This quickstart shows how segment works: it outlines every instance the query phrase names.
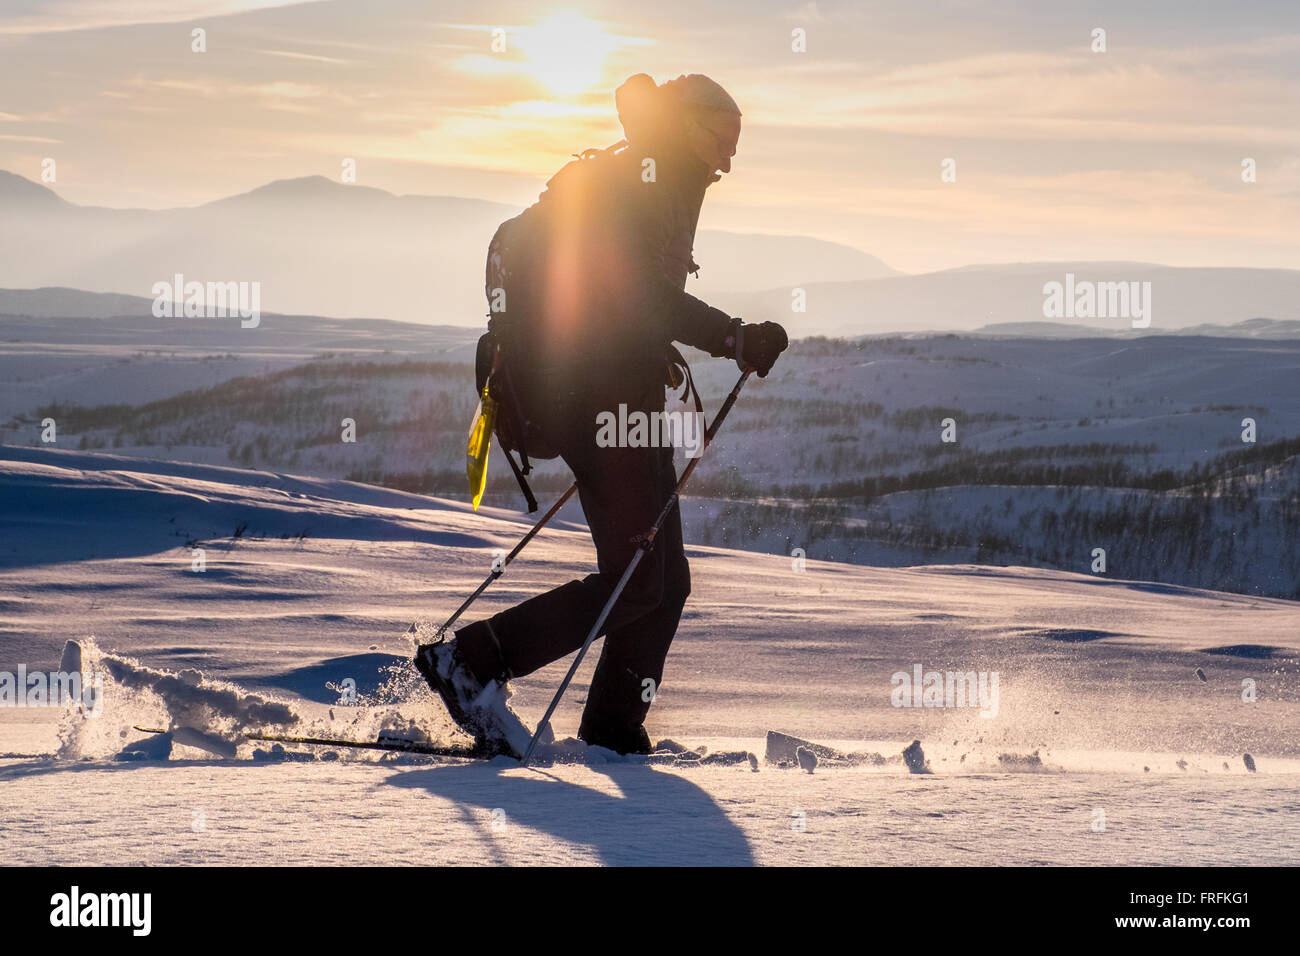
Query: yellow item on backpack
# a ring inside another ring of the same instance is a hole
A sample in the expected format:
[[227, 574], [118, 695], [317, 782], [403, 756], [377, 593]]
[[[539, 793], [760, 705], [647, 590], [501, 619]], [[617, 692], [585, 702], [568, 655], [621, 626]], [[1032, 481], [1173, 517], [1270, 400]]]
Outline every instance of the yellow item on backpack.
[[486, 483], [488, 459], [491, 439], [494, 432], [497, 409], [497, 404], [485, 386], [468, 436], [466, 465], [474, 511], [479, 507]]

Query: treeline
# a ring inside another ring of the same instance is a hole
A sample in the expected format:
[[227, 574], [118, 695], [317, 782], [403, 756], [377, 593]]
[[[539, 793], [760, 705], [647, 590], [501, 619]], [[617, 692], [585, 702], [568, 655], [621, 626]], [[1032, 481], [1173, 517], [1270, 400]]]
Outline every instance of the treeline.
[[[215, 408], [236, 407], [252, 422], [278, 422], [291, 399], [289, 407], [312, 408], [321, 398], [335, 399], [341, 383], [352, 382], [369, 386], [377, 381], [418, 377], [422, 379], [455, 378], [463, 381], [472, 369], [464, 363], [400, 361], [388, 362], [356, 362], [316, 361], [259, 376], [241, 376], [206, 388], [193, 390], [142, 405], [111, 404], [88, 406], [58, 402], [37, 408], [38, 417], [54, 417], [62, 429], [75, 433], [120, 427], [141, 431], [211, 414]], [[472, 384], [464, 388], [469, 397], [460, 402], [465, 406], [472, 403]]]
[[[1148, 454], [1157, 450], [1155, 445], [1119, 445], [1096, 443], [1081, 445], [1035, 446], [987, 452], [964, 452], [955, 444], [922, 451], [927, 457], [948, 452], [954, 459], [935, 467], [900, 475], [872, 475], [832, 483], [775, 485], [770, 489], [774, 497], [852, 499], [868, 502], [883, 495], [962, 485], [1055, 486], [1088, 486], [1166, 491], [1182, 489], [1207, 495], [1221, 490], [1215, 484], [1228, 480], [1243, 469], [1255, 470], [1280, 463], [1300, 453], [1300, 438], [1290, 438], [1222, 454], [1204, 465], [1196, 461], [1186, 470], [1164, 468], [1145, 472], [1114, 456]], [[1050, 458], [1092, 459], [1053, 464]]]
[[[851, 338], [818, 335], [794, 340], [790, 344], [787, 355], [817, 358], [833, 357], [838, 355], [880, 352], [884, 354], [912, 356], [929, 349], [924, 348], [934, 342], [956, 342], [964, 338], [956, 333], [926, 333], [919, 337], [905, 338], [897, 335]], [[982, 362], [990, 361], [979, 357], [953, 357], [935, 356], [936, 360], [948, 361], [952, 360]]]
[[[37, 409], [37, 416], [54, 418], [63, 434], [81, 435], [81, 447], [107, 447], [110, 432], [113, 445], [226, 447], [232, 463], [246, 465], [289, 461], [296, 450], [339, 443], [341, 418], [353, 418], [362, 434], [371, 437], [400, 434], [417, 435], [433, 443], [439, 453], [449, 451], [452, 433], [465, 431], [475, 404], [471, 388], [465, 384], [471, 372], [465, 363], [399, 361], [389, 362], [315, 362], [259, 376], [243, 376], [212, 386], [137, 406], [108, 404], [90, 407], [56, 402]], [[246, 436], [247, 426], [270, 428], [255, 436]], [[387, 394], [377, 383], [394, 384], [393, 394]]]
[[944, 419], [952, 418], [958, 425], [987, 422], [1018, 421], [1020, 416], [993, 412], [972, 412], [945, 406], [919, 406], [887, 412], [884, 406], [877, 402], [849, 402], [824, 399], [805, 399], [765, 395], [747, 396], [743, 409], [735, 421], [728, 424], [728, 430], [734, 432], [768, 430], [777, 425], [800, 427], [859, 427], [866, 422], [875, 422], [898, 431], [918, 431], [928, 428], [939, 429]]
[[1022, 512], [1014, 528], [998, 528], [994, 522], [975, 517], [966, 526], [938, 528], [921, 513], [907, 524], [868, 523], [860, 532], [877, 542], [935, 553], [965, 548], [976, 563], [1025, 565], [1088, 572], [1094, 546], [1106, 549], [1107, 576], [1155, 581], [1293, 599], [1300, 598], [1300, 550], [1276, 546], [1300, 536], [1300, 493], [1262, 501], [1255, 495], [1226, 497], [1173, 495], [1137, 490], [1116, 501], [1088, 501], [1086, 489], [1074, 489], [1067, 507], [1039, 507]]
[[782, 501], [688, 500], [682, 507], [688, 541], [789, 555], [798, 546], [812, 559], [858, 563], [974, 563], [1039, 567], [1089, 573], [1095, 546], [1106, 549], [1108, 577], [1146, 580], [1300, 600], [1300, 550], [1286, 545], [1300, 537], [1300, 458], [1290, 460], [1290, 489], [1276, 497], [1260, 499], [1258, 485], [1239, 480], [1238, 494], [1205, 496], [1134, 490], [1119, 496], [1101, 496], [1091, 488], [1057, 488], [1052, 502], [1029, 505], [1019, 498], [1022, 510], [1015, 515], [1004, 506], [964, 507], [947, 501], [934, 508], [923, 498], [916, 499], [907, 513], [877, 515], [846, 500]]

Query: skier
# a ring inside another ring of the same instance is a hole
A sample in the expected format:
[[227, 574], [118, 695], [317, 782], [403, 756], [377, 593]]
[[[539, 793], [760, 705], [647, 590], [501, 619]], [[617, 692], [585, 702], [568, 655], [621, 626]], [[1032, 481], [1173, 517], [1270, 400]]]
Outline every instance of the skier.
[[[666, 386], [681, 384], [681, 357], [671, 342], [688, 344], [766, 376], [789, 341], [783, 327], [772, 322], [747, 325], [685, 292], [697, 222], [705, 190], [731, 168], [740, 132], [740, 109], [722, 87], [704, 75], [685, 75], [659, 86], [641, 73], [622, 84], [615, 96], [626, 140], [606, 150], [589, 150], [554, 176], [537, 204], [499, 230], [488, 255], [488, 296], [504, 292], [507, 309], [497, 304], [489, 327], [510, 362], [511, 397], [520, 408], [533, 458], [558, 454], [573, 472], [597, 552], [598, 571], [455, 631], [453, 639], [417, 648], [415, 666], [444, 701], [453, 719], [482, 745], [519, 753], [529, 736], [505, 704], [508, 683], [577, 650], [677, 483], [671, 447], [601, 447], [596, 440], [600, 412], [664, 412]], [[691, 586], [678, 509], [674, 508], [616, 604], [602, 631], [605, 638], [577, 735], [584, 741], [620, 753], [650, 753], [644, 719], [663, 678], [664, 663]]]

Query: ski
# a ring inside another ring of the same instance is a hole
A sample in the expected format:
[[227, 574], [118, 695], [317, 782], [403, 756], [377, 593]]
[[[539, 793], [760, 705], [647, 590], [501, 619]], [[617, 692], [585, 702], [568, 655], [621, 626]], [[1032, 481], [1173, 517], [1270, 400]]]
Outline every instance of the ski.
[[[361, 741], [342, 738], [317, 737], [251, 732], [243, 735], [246, 740], [319, 746], [331, 746], [352, 749], [362, 749], [419, 754], [452, 758], [489, 760], [499, 754], [480, 748], [462, 746], [429, 744], [382, 735], [375, 741]], [[164, 729], [133, 726], [139, 732], [154, 734], [168, 733]]]
[[[261, 742], [407, 753], [464, 760], [488, 760], [501, 755], [519, 759], [510, 754], [472, 746], [440, 745], [411, 740], [381, 733], [376, 741], [365, 741], [342, 738], [249, 732], [241, 735], [242, 739]], [[628, 762], [648, 765], [689, 766], [727, 766], [747, 763], [757, 772], [759, 761], [755, 755], [747, 751], [731, 751], [707, 753], [704, 749], [690, 750], [680, 745], [671, 745], [666, 749], [645, 755], [628, 756]], [[163, 729], [133, 725], [133, 729], [141, 733], [156, 734], [175, 733]], [[226, 742], [231, 753], [219, 755], [233, 756], [235, 744]], [[769, 746], [768, 762], [773, 763], [772, 751]], [[194, 746], [189, 740], [179, 741]], [[820, 750], [819, 745], [807, 744]]]
[[251, 740], [319, 746], [332, 746], [348, 748], [410, 753], [464, 759], [490, 760], [499, 754], [489, 750], [474, 747], [430, 744], [382, 735], [375, 741], [361, 741], [336, 738], [254, 733], [244, 735]]

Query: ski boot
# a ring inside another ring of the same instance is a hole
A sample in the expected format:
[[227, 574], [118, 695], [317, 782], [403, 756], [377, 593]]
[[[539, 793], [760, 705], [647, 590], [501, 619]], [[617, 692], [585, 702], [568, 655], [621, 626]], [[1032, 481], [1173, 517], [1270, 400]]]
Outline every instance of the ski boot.
[[483, 684], [459, 656], [454, 638], [449, 641], [423, 645], [417, 648], [414, 661], [416, 667], [434, 692], [442, 699], [453, 721], [475, 739], [476, 747], [488, 753], [521, 757], [532, 735], [508, 706], [510, 692], [505, 682], [494, 679]]
[[654, 750], [644, 725], [638, 725], [632, 728], [597, 724], [584, 718], [577, 736], [589, 746], [600, 746], [621, 755], [649, 755]]

